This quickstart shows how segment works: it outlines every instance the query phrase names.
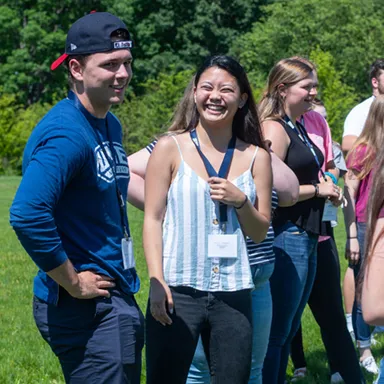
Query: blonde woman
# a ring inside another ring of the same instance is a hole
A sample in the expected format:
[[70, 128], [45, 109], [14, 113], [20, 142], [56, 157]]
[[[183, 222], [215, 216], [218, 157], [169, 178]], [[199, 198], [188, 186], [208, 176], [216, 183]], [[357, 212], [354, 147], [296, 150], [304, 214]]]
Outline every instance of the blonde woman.
[[339, 189], [329, 178], [327, 182], [319, 180], [319, 174], [323, 165], [324, 157], [321, 151], [312, 141], [305, 128], [299, 121], [301, 116], [312, 108], [312, 104], [317, 92], [317, 75], [313, 65], [298, 58], [280, 60], [272, 69], [268, 78], [267, 89], [259, 107], [264, 134], [272, 143], [272, 149], [291, 169], [295, 173], [300, 185], [298, 203], [291, 207], [277, 209], [273, 222], [275, 233], [274, 250], [276, 258], [274, 272], [270, 280], [273, 304], [273, 317], [269, 345], [263, 372], [263, 383], [268, 384], [284, 384], [291, 341], [299, 326], [302, 313], [310, 295], [316, 271], [316, 254], [319, 235], [327, 235], [325, 228], [322, 224], [322, 218], [325, 202], [329, 197], [337, 199], [339, 195]]

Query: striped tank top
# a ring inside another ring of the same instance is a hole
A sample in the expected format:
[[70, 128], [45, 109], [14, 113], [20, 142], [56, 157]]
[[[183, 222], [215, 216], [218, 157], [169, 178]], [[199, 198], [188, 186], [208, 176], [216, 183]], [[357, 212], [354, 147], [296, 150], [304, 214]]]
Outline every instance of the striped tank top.
[[[176, 137], [172, 136], [176, 143], [180, 154], [181, 160], [177, 174], [168, 191], [166, 212], [163, 224], [163, 268], [164, 278], [169, 286], [186, 286], [203, 291], [235, 291], [254, 288], [248, 258], [245, 237], [241, 229], [234, 207], [228, 206], [227, 234], [236, 234], [238, 239], [237, 248], [237, 258], [208, 258], [208, 234], [221, 234], [220, 224], [218, 224], [219, 212], [219, 204], [211, 199], [209, 184], [197, 174], [184, 160]], [[256, 149], [249, 168], [238, 177], [231, 182], [246, 194], [253, 205], [256, 198], [256, 190], [251, 170], [258, 148]]]
[[[273, 227], [271, 221], [266, 238], [262, 242], [258, 243], [253, 242], [248, 236], [246, 241], [249, 259], [249, 262], [251, 266], [268, 263], [271, 263], [275, 261], [275, 255], [273, 250], [274, 232]], [[272, 192], [272, 197], [271, 199], [272, 213], [271, 217], [273, 217], [273, 211], [277, 208], [278, 204], [278, 196], [276, 191], [273, 187]]]
[[[273, 227], [271, 221], [265, 240], [260, 243], [256, 243], [248, 237], [246, 239], [246, 244], [248, 252], [250, 266], [254, 266], [260, 264], [271, 263], [275, 261], [275, 257], [273, 249], [274, 233]], [[272, 213], [271, 217], [273, 217], [273, 213], [278, 206], [278, 196], [276, 190], [272, 188], [272, 205]], [[146, 146], [147, 151], [151, 154], [158, 140], [155, 140]]]

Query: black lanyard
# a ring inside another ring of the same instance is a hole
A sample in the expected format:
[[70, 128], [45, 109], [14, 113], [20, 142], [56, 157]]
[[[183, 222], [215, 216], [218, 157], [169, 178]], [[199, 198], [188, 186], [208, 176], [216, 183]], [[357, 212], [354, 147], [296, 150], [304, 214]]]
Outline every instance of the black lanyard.
[[68, 98], [73, 101], [75, 106], [81, 113], [91, 130], [99, 146], [102, 151], [104, 156], [112, 170], [114, 185], [115, 183], [116, 192], [120, 213], [122, 230], [125, 238], [128, 239], [130, 238], [130, 234], [129, 225], [125, 225], [125, 202], [117, 181], [116, 164], [114, 160], [117, 156], [114, 148], [113, 143], [110, 139], [109, 134], [108, 118], [105, 119], [106, 125], [106, 129], [109, 147], [111, 153], [111, 157], [108, 156], [98, 132], [90, 123], [82, 111], [83, 107], [76, 95], [72, 92], [70, 92]]
[[[201, 150], [197, 134], [195, 129], [190, 132], [191, 138], [197, 149], [197, 150], [203, 161], [207, 172], [210, 177], [215, 177], [226, 178], [228, 173], [231, 162], [233, 157], [234, 151], [236, 144], [236, 137], [237, 136], [233, 135], [228, 145], [228, 147], [218, 173], [215, 170], [207, 158]], [[220, 222], [224, 229], [225, 225], [228, 219], [227, 214], [227, 207], [224, 203], [220, 203], [219, 206], [220, 218]]]
[[320, 172], [325, 181], [327, 180], [327, 179], [321, 167], [320, 161], [312, 144], [307, 136], [307, 135], [304, 124], [304, 118], [305, 117], [301, 116], [301, 123], [297, 122], [297, 126], [293, 124], [289, 117], [285, 114], [284, 119], [284, 120], [287, 124], [298, 136], [301, 140], [310, 150], [312, 154], [313, 155], [317, 165]]

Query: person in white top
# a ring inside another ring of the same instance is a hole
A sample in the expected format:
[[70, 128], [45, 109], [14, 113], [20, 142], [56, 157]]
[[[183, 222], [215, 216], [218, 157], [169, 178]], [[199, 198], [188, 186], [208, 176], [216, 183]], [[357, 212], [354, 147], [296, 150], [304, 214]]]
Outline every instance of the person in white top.
[[378, 59], [370, 66], [369, 76], [372, 88], [372, 96], [362, 102], [354, 107], [347, 116], [344, 125], [342, 144], [342, 149], [345, 154], [351, 149], [355, 141], [362, 131], [371, 105], [376, 96], [384, 94], [384, 59]]

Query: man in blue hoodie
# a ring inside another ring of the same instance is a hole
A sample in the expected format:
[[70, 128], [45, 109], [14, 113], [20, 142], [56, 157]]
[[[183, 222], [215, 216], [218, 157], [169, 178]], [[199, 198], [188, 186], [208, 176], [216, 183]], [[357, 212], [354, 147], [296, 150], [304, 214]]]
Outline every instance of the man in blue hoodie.
[[119, 121], [109, 110], [112, 105], [121, 103], [132, 75], [131, 39], [126, 26], [120, 19], [110, 14], [96, 12], [82, 17], [73, 24], [67, 35], [65, 53], [51, 65], [52, 70], [65, 63], [71, 88], [67, 97], [51, 109], [35, 128], [26, 146], [23, 159], [23, 177], [10, 211], [10, 221], [22, 245], [39, 268], [34, 284], [34, 316], [38, 329], [59, 359], [67, 383], [125, 383], [140, 384], [141, 352], [143, 345], [143, 316], [134, 298], [140, 284], [136, 271], [125, 203], [129, 178], [129, 169], [122, 143], [122, 130]]

